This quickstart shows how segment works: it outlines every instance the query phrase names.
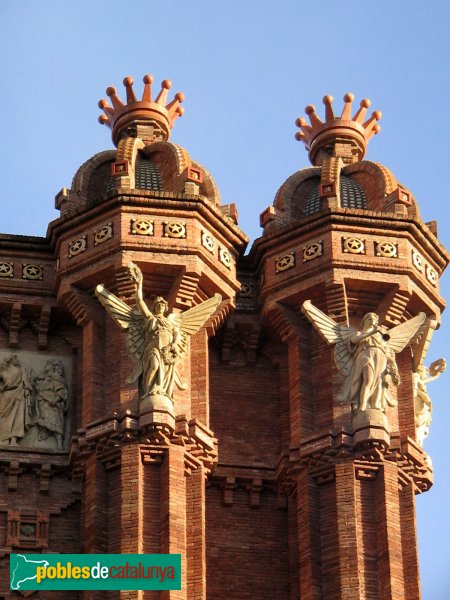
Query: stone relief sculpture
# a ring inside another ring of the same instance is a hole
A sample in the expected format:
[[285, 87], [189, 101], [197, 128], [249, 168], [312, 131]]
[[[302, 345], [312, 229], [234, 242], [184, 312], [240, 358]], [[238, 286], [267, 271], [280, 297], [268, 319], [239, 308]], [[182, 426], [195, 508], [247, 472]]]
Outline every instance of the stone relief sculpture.
[[41, 375], [35, 375], [36, 363], [43, 363], [39, 356], [34, 357], [31, 368], [24, 367], [16, 353], [4, 358], [0, 368], [0, 444], [16, 445], [22, 447], [30, 448], [63, 449], [66, 424], [66, 418], [69, 402], [69, 394], [62, 361], [58, 359], [48, 359]]
[[53, 434], [56, 440], [58, 449], [63, 449], [63, 443], [65, 424], [65, 417], [68, 407], [68, 388], [64, 374], [63, 366], [61, 360], [48, 360], [46, 364], [44, 373], [42, 376], [35, 378], [34, 384], [36, 392], [35, 407], [36, 414], [33, 423], [39, 426], [40, 430], [38, 440], [46, 440]]
[[417, 441], [421, 447], [425, 439], [428, 435], [432, 418], [432, 402], [427, 391], [427, 384], [437, 379], [446, 369], [446, 363], [445, 359], [441, 358], [434, 361], [428, 369], [423, 363], [419, 365], [417, 370], [413, 373], [415, 418], [416, 436]]
[[136, 358], [137, 367], [127, 380], [127, 384], [140, 380], [141, 408], [158, 408], [173, 411], [173, 392], [174, 386], [181, 390], [188, 388], [181, 380], [177, 368], [185, 353], [188, 336], [195, 334], [215, 311], [221, 302], [221, 297], [218, 293], [212, 298], [182, 313], [166, 315], [169, 305], [163, 297], [154, 298], [151, 311], [144, 300], [142, 288], [143, 278], [141, 270], [131, 262], [128, 266], [131, 277], [136, 284], [135, 307], [131, 308], [101, 285], [97, 285], [96, 292], [98, 299], [118, 325], [127, 332], [127, 341], [130, 354]]
[[372, 409], [384, 412], [387, 405], [393, 406], [394, 402], [390, 392], [390, 387], [399, 385], [400, 379], [394, 354], [401, 352], [417, 332], [427, 317], [423, 313], [389, 330], [379, 327], [379, 316], [375, 313], [368, 313], [363, 317], [360, 330], [336, 322], [317, 308], [308, 300], [303, 303], [302, 311], [328, 344], [335, 344], [335, 362], [338, 369], [346, 378], [343, 391], [344, 396], [350, 403], [355, 414]]
[[32, 387], [30, 375], [26, 369], [22, 367], [15, 353], [9, 357], [4, 359], [0, 367], [0, 443], [5, 444], [16, 445], [20, 439], [24, 437], [32, 419]]

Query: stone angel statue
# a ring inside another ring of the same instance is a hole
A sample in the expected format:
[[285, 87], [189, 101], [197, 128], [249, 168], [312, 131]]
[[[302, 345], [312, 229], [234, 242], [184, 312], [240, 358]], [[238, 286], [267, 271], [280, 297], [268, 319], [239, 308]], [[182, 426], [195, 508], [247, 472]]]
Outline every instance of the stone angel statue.
[[127, 332], [127, 343], [129, 351], [136, 359], [137, 367], [127, 380], [128, 384], [140, 379], [141, 400], [148, 399], [145, 403], [152, 407], [163, 405], [170, 410], [173, 406], [173, 385], [182, 390], [187, 388], [180, 378], [177, 368], [185, 353], [188, 336], [195, 334], [216, 310], [222, 299], [218, 293], [212, 298], [182, 313], [171, 313], [167, 315], [168, 303], [163, 297], [156, 297], [150, 310], [143, 298], [142, 284], [143, 280], [142, 272], [137, 265], [130, 263], [128, 267], [131, 277], [136, 284], [135, 307], [130, 307], [100, 284], [96, 288], [96, 295], [109, 314], [121, 328]]
[[418, 367], [417, 371], [413, 372], [414, 398], [416, 437], [418, 444], [422, 446], [425, 439], [429, 434], [432, 417], [432, 402], [427, 390], [427, 384], [437, 379], [446, 369], [446, 362], [443, 357], [434, 361], [428, 369], [422, 362]]
[[401, 352], [416, 333], [426, 318], [425, 313], [420, 313], [415, 317], [388, 330], [379, 327], [379, 316], [375, 313], [367, 313], [363, 318], [359, 330], [336, 322], [313, 305], [308, 299], [302, 306], [302, 311], [327, 343], [335, 346], [335, 362], [338, 369], [346, 378], [344, 389], [344, 398], [348, 399], [355, 412], [377, 409], [384, 412], [387, 404], [393, 407], [394, 403], [389, 388], [391, 384], [395, 386], [399, 385], [400, 379], [394, 354]]

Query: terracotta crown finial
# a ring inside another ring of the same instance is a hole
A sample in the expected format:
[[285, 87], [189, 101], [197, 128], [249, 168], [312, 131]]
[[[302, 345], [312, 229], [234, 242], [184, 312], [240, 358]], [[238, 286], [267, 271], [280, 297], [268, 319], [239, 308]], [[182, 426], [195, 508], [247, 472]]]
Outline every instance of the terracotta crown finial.
[[314, 165], [319, 150], [332, 147], [339, 142], [350, 142], [352, 146], [352, 152], [355, 160], [362, 160], [365, 154], [367, 144], [371, 137], [380, 131], [380, 127], [377, 123], [381, 118], [381, 111], [374, 111], [369, 119], [365, 120], [367, 110], [371, 104], [370, 100], [364, 98], [360, 103], [360, 107], [352, 118], [352, 104], [354, 100], [353, 94], [347, 93], [344, 97], [344, 106], [340, 116], [335, 116], [332, 105], [333, 99], [332, 95], [327, 95], [322, 99], [325, 106], [325, 122], [317, 116], [314, 105], [306, 106], [305, 111], [309, 118], [310, 126], [304, 118], [297, 118], [296, 125], [301, 129], [296, 134], [296, 139], [304, 142], [311, 161]]
[[180, 105], [184, 100], [184, 94], [180, 92], [176, 94], [171, 102], [167, 103], [167, 96], [172, 84], [170, 80], [164, 80], [161, 84], [161, 89], [156, 98], [152, 101], [152, 88], [153, 76], [148, 74], [143, 77], [144, 87], [142, 99], [138, 100], [133, 89], [134, 79], [129, 76], [124, 78], [123, 83], [126, 89], [126, 104], [121, 100], [115, 87], [107, 87], [106, 94], [110, 99], [112, 107], [106, 99], [99, 100], [98, 106], [105, 112], [99, 118], [99, 122], [111, 127], [113, 142], [117, 144], [123, 131], [134, 122], [152, 121], [157, 123], [163, 131], [165, 140], [169, 139], [170, 133], [176, 119], [184, 113], [184, 109]]

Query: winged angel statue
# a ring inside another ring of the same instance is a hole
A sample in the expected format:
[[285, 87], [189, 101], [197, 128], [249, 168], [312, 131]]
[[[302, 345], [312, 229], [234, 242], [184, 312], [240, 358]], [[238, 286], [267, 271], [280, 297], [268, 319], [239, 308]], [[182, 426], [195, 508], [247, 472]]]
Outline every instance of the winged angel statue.
[[378, 409], [384, 412], [387, 404], [391, 406], [395, 404], [389, 390], [390, 385], [399, 386], [400, 379], [394, 354], [401, 352], [418, 331], [426, 319], [425, 313], [421, 313], [409, 320], [386, 331], [378, 327], [379, 319], [377, 313], [368, 313], [363, 317], [360, 330], [336, 322], [321, 311], [308, 300], [302, 304], [302, 311], [328, 344], [335, 345], [335, 362], [338, 369], [346, 378], [343, 394], [345, 398], [349, 400], [354, 411], [365, 411], [369, 408]]
[[182, 313], [165, 315], [168, 310], [168, 303], [163, 297], [155, 297], [151, 311], [144, 301], [142, 288], [143, 278], [142, 273], [137, 265], [130, 263], [128, 267], [131, 277], [136, 284], [135, 307], [130, 307], [100, 284], [96, 288], [96, 295], [109, 314], [122, 329], [127, 331], [127, 343], [129, 351], [137, 360], [137, 366], [126, 382], [131, 383], [140, 379], [141, 391], [141, 400], [148, 397], [152, 400], [169, 400], [173, 403], [173, 389], [175, 384], [181, 390], [188, 388], [181, 380], [176, 367], [181, 361], [186, 349], [188, 336], [195, 334], [215, 311], [221, 302], [221, 297], [218, 293], [212, 298]]

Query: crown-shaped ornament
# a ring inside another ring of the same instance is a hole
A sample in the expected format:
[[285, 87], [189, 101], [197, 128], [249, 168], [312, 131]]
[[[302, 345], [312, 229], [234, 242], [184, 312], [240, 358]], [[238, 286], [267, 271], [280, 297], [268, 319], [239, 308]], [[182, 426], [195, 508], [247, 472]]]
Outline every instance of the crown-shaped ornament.
[[111, 100], [112, 106], [104, 99], [100, 100], [98, 106], [106, 113], [99, 116], [99, 122], [111, 128], [113, 141], [116, 145], [123, 135], [128, 132], [132, 125], [143, 125], [152, 123], [161, 130], [160, 139], [165, 142], [170, 138], [170, 133], [176, 119], [184, 113], [184, 109], [179, 105], [184, 99], [184, 94], [179, 91], [171, 102], [167, 103], [167, 96], [172, 84], [169, 80], [162, 81], [160, 91], [153, 101], [152, 96], [153, 76], [148, 74], [143, 77], [144, 89], [141, 101], [137, 99], [133, 89], [134, 78], [128, 76], [124, 78], [123, 83], [126, 89], [126, 104], [119, 98], [115, 87], [108, 87], [106, 93]]
[[317, 116], [314, 105], [306, 105], [305, 112], [309, 116], [310, 124], [309, 126], [304, 118], [297, 118], [296, 125], [301, 129], [296, 134], [296, 139], [304, 142], [312, 163], [316, 164], [319, 151], [323, 150], [329, 154], [337, 155], [336, 150], [338, 144], [351, 147], [351, 160], [347, 157], [346, 163], [362, 160], [365, 154], [367, 144], [371, 137], [380, 131], [380, 127], [377, 123], [381, 118], [381, 111], [374, 111], [369, 119], [365, 120], [367, 111], [371, 104], [370, 99], [363, 99], [357, 112], [352, 118], [352, 105], [354, 98], [353, 94], [347, 93], [344, 97], [344, 106], [340, 116], [335, 116], [332, 106], [333, 96], [327, 95], [322, 99], [325, 106], [325, 122]]

